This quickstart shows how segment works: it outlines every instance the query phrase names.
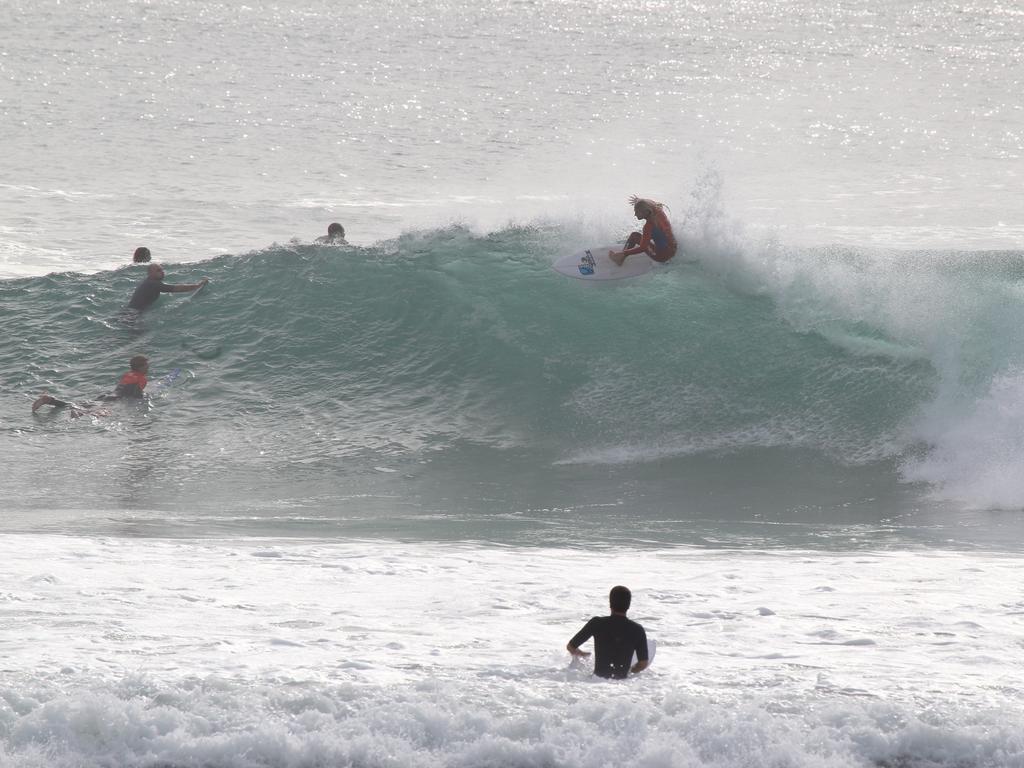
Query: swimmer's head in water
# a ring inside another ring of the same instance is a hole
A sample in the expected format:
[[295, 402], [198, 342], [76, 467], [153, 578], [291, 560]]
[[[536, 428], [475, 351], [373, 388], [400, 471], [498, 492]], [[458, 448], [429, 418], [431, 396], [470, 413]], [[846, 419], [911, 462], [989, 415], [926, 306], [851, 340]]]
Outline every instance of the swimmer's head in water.
[[135, 355], [130, 360], [130, 369], [144, 374], [148, 369], [148, 359], [142, 355]]
[[133, 263], [146, 263], [151, 261], [151, 251], [146, 247], [139, 247], [134, 251], [133, 258]]
[[345, 231], [343, 226], [339, 223], [334, 222], [330, 224], [328, 228], [328, 236], [333, 238], [336, 237], [345, 238]]
[[631, 592], [626, 586], [614, 586], [609, 593], [609, 600], [610, 608], [613, 612], [624, 613], [628, 611], [631, 603]]

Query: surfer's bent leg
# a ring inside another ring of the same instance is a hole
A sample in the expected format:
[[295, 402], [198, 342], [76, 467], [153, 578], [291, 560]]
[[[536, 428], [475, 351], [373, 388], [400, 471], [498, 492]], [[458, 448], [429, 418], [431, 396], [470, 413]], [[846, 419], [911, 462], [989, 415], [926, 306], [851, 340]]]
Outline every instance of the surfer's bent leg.
[[68, 407], [72, 404], [61, 400], [44, 393], [32, 404], [32, 412], [35, 412], [44, 405], [51, 405], [55, 407], [62, 408]]
[[[629, 236], [623, 248], [623, 251], [628, 250], [637, 246], [642, 240], [642, 233], [633, 231]], [[624, 252], [616, 253], [610, 250], [609, 255], [610, 260], [618, 266], [622, 266], [627, 256]]]

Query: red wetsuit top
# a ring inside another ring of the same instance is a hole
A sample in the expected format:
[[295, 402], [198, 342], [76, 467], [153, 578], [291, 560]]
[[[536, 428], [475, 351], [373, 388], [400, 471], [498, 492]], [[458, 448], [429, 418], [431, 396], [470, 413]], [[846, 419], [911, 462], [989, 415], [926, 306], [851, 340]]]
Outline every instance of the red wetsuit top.
[[643, 228], [641, 242], [635, 247], [625, 250], [623, 254], [630, 255], [646, 253], [654, 260], [660, 262], [667, 262], [676, 254], [677, 244], [670, 224], [664, 211], [656, 208], [652, 211]]
[[119, 397], [130, 397], [141, 398], [147, 382], [146, 374], [136, 371], [129, 371], [122, 376], [115, 390], [115, 394]]

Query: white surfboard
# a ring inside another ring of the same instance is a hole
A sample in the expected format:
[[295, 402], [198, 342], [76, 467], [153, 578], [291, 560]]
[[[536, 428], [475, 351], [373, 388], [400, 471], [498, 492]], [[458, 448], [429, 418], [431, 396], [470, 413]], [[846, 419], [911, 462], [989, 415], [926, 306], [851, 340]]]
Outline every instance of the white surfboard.
[[566, 276], [585, 280], [606, 281], [636, 277], [650, 271], [654, 263], [646, 254], [638, 254], [627, 257], [622, 266], [618, 266], [608, 258], [609, 251], [618, 251], [622, 249], [622, 245], [604, 245], [583, 250], [579, 252], [558, 258], [552, 266], [555, 271]]
[[179, 367], [174, 369], [159, 379], [150, 390], [151, 396], [160, 396], [180, 378], [183, 370]]
[[[648, 661], [649, 665], [653, 663], [655, 656], [657, 645], [657, 641], [653, 639], [647, 639], [648, 651]], [[638, 660], [636, 652], [634, 652], [631, 663], [631, 666], [636, 664]]]
[[189, 293], [184, 299], [184, 301], [189, 301], [193, 299], [197, 295], [202, 292], [204, 288], [208, 285], [208, 281], [207, 283], [200, 283], [199, 287]]

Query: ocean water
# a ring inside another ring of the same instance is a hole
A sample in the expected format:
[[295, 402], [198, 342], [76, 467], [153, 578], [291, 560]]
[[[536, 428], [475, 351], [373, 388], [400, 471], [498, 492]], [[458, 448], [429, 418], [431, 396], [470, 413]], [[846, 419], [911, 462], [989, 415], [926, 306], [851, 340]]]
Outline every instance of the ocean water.
[[[306, 0], [236, 5], [178, 0], [6, 3], [0, 13], [0, 766], [345, 767], [1024, 767], [1024, 600], [1018, 578], [1024, 540], [1024, 134], [1021, 130], [1024, 12], [1012, 3], [896, 2], [510, 2], [491, 6], [434, 0], [335, 4]], [[636, 225], [625, 199], [634, 192], [667, 202], [682, 253], [644, 277], [603, 286], [562, 278], [549, 268], [556, 256], [624, 236]], [[563, 646], [619, 582], [634, 589], [632, 614], [659, 643], [656, 663], [631, 681], [603, 682], [570, 661]], [[149, 356], [152, 382], [144, 405], [115, 404], [81, 415], [29, 406], [42, 391], [83, 404], [110, 390], [135, 353]], [[128, 264], [136, 246], [149, 246], [174, 283], [211, 282], [196, 296], [166, 295], [141, 317], [123, 308], [144, 268]], [[331, 220], [345, 224], [349, 246], [312, 245]]]

